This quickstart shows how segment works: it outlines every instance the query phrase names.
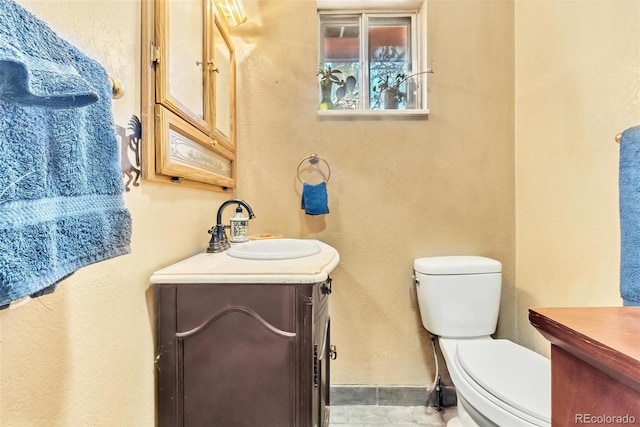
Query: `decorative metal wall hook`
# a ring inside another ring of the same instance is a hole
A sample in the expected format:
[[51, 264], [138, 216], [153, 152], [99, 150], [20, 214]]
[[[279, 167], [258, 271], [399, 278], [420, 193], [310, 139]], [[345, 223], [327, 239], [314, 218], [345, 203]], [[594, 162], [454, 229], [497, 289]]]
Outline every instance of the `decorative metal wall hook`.
[[[127, 129], [123, 127], [116, 125], [116, 129], [117, 133], [120, 138], [120, 162], [123, 175], [128, 177], [125, 186], [126, 192], [130, 191], [129, 185], [133, 182], [133, 186], [140, 186], [139, 182], [141, 173], [140, 148], [140, 144], [142, 133], [141, 121], [137, 116], [133, 115], [129, 121]], [[135, 165], [131, 161], [129, 154], [129, 150], [133, 151]], [[133, 132], [127, 136], [127, 130]]]

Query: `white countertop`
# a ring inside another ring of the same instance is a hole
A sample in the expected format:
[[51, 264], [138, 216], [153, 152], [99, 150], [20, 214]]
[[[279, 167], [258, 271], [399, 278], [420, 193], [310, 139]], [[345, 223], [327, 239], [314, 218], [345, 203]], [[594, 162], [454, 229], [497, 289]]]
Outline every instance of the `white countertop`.
[[229, 256], [227, 251], [219, 253], [201, 253], [164, 268], [153, 273], [150, 282], [155, 284], [202, 283], [267, 283], [306, 284], [323, 282], [339, 263], [339, 255], [336, 249], [320, 241], [316, 241], [322, 250], [314, 255], [300, 258], [279, 260], [252, 260], [236, 258]]

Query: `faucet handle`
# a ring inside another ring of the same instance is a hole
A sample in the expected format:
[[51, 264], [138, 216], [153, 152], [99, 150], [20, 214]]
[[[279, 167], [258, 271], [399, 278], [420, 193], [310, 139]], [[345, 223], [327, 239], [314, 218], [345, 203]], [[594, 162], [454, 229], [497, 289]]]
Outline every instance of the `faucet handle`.
[[210, 229], [209, 228], [208, 233], [212, 235], [206, 253], [215, 253], [224, 251], [230, 247], [225, 231], [225, 225], [218, 224]]

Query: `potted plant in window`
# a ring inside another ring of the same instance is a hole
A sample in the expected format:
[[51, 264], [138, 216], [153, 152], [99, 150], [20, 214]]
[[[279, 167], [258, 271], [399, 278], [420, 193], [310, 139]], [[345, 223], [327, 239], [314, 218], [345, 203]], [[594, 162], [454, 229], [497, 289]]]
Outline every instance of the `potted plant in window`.
[[401, 91], [401, 85], [410, 79], [418, 75], [432, 72], [431, 68], [427, 70], [407, 75], [402, 73], [398, 74], [391, 80], [389, 75], [379, 78], [377, 84], [373, 87], [373, 91], [377, 93], [378, 95], [372, 108], [376, 108], [384, 96], [384, 109], [398, 109], [399, 105], [406, 96], [406, 93]]
[[326, 110], [333, 109], [334, 105], [331, 99], [332, 93], [332, 88], [334, 83], [338, 84], [342, 83], [341, 82], [340, 78], [335, 74], [339, 74], [343, 73], [339, 70], [333, 69], [328, 65], [326, 69], [320, 68], [319, 69], [316, 75], [321, 77], [320, 78], [321, 100], [319, 108], [321, 110]]
[[383, 96], [384, 96], [384, 109], [398, 109], [399, 104], [405, 95], [405, 93], [400, 91], [400, 86], [406, 79], [406, 74], [398, 74], [390, 81], [389, 75], [379, 78], [377, 85], [372, 89], [379, 94], [373, 107], [374, 108], [378, 106]]

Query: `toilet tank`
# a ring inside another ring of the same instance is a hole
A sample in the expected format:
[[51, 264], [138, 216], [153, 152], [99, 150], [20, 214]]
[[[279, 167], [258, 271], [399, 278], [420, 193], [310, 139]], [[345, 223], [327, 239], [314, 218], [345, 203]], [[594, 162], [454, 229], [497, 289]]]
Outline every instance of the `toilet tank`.
[[444, 256], [420, 258], [414, 261], [414, 271], [416, 279], [416, 290], [423, 326], [434, 335], [451, 338], [465, 338], [492, 335], [495, 331], [499, 312], [501, 289], [501, 263], [493, 259], [476, 256]]

